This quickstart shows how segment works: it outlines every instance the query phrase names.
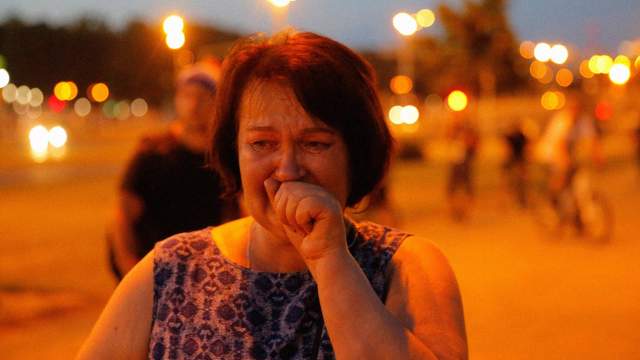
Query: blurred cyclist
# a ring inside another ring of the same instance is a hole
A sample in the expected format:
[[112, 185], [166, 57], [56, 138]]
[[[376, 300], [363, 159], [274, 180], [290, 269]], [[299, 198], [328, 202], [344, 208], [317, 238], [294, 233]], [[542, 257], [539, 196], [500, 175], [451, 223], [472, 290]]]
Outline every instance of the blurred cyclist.
[[[558, 213], [562, 212], [562, 201], [563, 195], [569, 195], [576, 201], [573, 188], [576, 175], [581, 168], [588, 165], [601, 166], [602, 162], [600, 147], [600, 140], [601, 132], [597, 125], [593, 116], [592, 102], [584, 95], [578, 93], [568, 96], [566, 107], [553, 115], [538, 145], [543, 160], [548, 167], [549, 173], [548, 189], [551, 202]], [[582, 172], [580, 189], [589, 183], [588, 173]], [[573, 220], [579, 230], [583, 227], [579, 212]]]
[[474, 125], [466, 113], [461, 112], [453, 113], [453, 117], [447, 130], [447, 136], [450, 154], [450, 168], [446, 191], [452, 217], [457, 221], [465, 220], [468, 214], [468, 211], [474, 196], [473, 181], [473, 164], [477, 151], [479, 143], [479, 135]]

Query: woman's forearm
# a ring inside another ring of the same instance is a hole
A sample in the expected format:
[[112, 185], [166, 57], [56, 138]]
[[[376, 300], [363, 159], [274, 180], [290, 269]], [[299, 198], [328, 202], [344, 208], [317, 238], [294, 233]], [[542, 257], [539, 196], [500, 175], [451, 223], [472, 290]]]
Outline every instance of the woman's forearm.
[[435, 355], [388, 311], [376, 294], [355, 259], [346, 251], [337, 251], [332, 254], [317, 260], [309, 267], [318, 285], [319, 298], [325, 323], [335, 352], [338, 359], [388, 359], [392, 358], [403, 359], [436, 359]]

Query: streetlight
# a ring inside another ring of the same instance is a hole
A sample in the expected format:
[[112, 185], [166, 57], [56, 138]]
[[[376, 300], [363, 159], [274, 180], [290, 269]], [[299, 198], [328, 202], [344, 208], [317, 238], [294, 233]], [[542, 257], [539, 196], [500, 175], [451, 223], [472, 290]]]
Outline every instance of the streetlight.
[[170, 33], [166, 35], [165, 41], [167, 45], [170, 49], [175, 50], [180, 49], [184, 44], [186, 40], [184, 33], [180, 32], [175, 32], [177, 33]]
[[617, 85], [622, 85], [626, 84], [629, 80], [631, 74], [629, 66], [623, 63], [617, 63], [612, 66], [608, 74], [611, 82]]
[[163, 22], [163, 29], [166, 35], [165, 41], [167, 45], [170, 49], [175, 50], [180, 49], [184, 44], [186, 39], [184, 33], [184, 22], [183, 18], [179, 16], [174, 14], [167, 17]]
[[273, 6], [272, 13], [272, 24], [273, 32], [276, 32], [285, 26], [287, 22], [288, 6], [295, 0], [266, 0]]
[[418, 25], [416, 20], [413, 16], [409, 14], [404, 12], [400, 12], [393, 17], [393, 25], [400, 34], [404, 36], [410, 36], [414, 34], [418, 29]]
[[398, 75], [403, 75], [407, 77], [411, 80], [414, 70], [412, 48], [410, 41], [410, 37], [416, 33], [420, 29], [432, 26], [435, 21], [435, 15], [431, 9], [422, 9], [415, 14], [411, 14], [404, 12], [400, 12], [394, 15], [392, 19], [392, 23], [397, 32], [402, 35], [403, 38], [406, 38], [405, 46], [398, 49]]

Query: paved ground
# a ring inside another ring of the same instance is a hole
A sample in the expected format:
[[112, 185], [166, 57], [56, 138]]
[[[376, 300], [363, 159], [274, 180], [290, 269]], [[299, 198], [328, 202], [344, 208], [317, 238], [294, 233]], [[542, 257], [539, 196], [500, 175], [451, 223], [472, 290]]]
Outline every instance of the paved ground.
[[[537, 231], [528, 213], [516, 209], [501, 190], [497, 170], [490, 164], [483, 164], [479, 183], [479, 195], [472, 218], [462, 225], [448, 219], [442, 193], [444, 172], [440, 166], [421, 163], [399, 163], [392, 172], [391, 191], [401, 227], [430, 238], [444, 250], [456, 271], [463, 296], [471, 356], [476, 359], [640, 359], [640, 332], [636, 331], [640, 320], [640, 244], [635, 216], [640, 208], [640, 179], [629, 165], [616, 164], [597, 178], [613, 204], [616, 217], [615, 237], [610, 244], [600, 245], [573, 238], [553, 239]], [[102, 147], [100, 160], [63, 163], [45, 168], [9, 166], [2, 168], [0, 186], [0, 353], [3, 359], [70, 359], [87, 334], [114, 286], [106, 269], [103, 236], [112, 204], [116, 178], [122, 162], [133, 143], [129, 140]]]

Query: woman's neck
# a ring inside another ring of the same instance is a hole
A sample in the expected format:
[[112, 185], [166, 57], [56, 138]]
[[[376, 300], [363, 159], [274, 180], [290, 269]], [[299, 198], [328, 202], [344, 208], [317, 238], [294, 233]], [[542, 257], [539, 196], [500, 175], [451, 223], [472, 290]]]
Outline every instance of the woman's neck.
[[249, 265], [253, 270], [270, 272], [298, 272], [307, 270], [306, 264], [296, 249], [289, 240], [277, 237], [259, 224], [254, 221], [251, 225], [247, 242], [247, 261]]

